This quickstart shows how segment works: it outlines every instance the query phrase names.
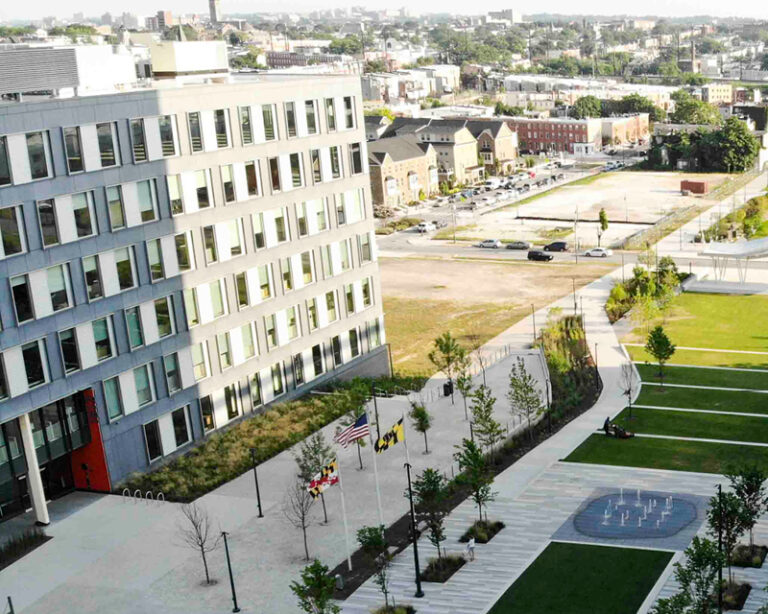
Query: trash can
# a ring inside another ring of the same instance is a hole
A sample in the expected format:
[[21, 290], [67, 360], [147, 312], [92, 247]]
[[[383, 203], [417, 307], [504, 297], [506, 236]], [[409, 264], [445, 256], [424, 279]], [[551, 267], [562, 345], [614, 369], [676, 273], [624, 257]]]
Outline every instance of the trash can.
[[453, 391], [453, 384], [452, 380], [448, 380], [444, 385], [443, 388], [444, 396], [451, 396], [451, 395]]

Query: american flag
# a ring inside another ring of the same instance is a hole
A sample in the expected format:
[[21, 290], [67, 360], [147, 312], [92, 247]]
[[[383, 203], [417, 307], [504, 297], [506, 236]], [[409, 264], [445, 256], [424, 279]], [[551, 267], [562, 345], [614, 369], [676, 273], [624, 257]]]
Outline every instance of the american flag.
[[341, 444], [343, 448], [347, 448], [349, 444], [368, 435], [369, 435], [369, 426], [366, 412], [364, 413], [351, 425], [337, 434], [334, 438], [334, 442]]

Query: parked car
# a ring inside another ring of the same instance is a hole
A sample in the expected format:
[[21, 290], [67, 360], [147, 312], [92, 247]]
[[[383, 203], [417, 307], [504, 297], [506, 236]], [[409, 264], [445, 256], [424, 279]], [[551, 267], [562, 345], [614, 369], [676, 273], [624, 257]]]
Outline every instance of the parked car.
[[544, 251], [553, 252], [563, 252], [568, 251], [568, 243], [564, 241], [556, 241], [551, 243], [544, 246]]
[[518, 191], [521, 193], [525, 193], [530, 191], [531, 187], [529, 184], [524, 184], [518, 188]]
[[520, 240], [522, 241], [512, 241], [506, 244], [506, 249], [517, 250], [528, 250], [532, 247], [530, 242]]
[[481, 248], [486, 248], [497, 249], [502, 246], [501, 241], [497, 239], [487, 239], [482, 241], [477, 245]]
[[607, 257], [613, 255], [613, 253], [611, 249], [600, 247], [596, 247], [586, 251], [583, 256], [590, 257]]
[[556, 179], [559, 180], [563, 180], [565, 177], [564, 173], [559, 173], [556, 175]]
[[437, 228], [436, 224], [432, 222], [425, 222], [423, 221], [418, 224], [416, 228], [417, 232], [421, 233], [425, 233], [435, 231]]
[[529, 250], [527, 255], [527, 259], [533, 261], [542, 261], [547, 262], [553, 260], [553, 256], [540, 250]]

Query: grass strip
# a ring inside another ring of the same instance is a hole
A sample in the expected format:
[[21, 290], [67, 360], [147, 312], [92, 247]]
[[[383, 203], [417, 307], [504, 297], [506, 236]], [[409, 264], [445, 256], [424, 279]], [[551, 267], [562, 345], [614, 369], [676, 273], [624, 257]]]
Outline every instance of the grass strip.
[[[669, 366], [664, 368], [664, 383], [749, 389], [756, 390], [768, 390], [768, 372], [730, 371], [732, 370], [705, 369], [694, 367], [685, 367]], [[638, 364], [637, 367], [643, 381], [660, 383], [657, 365], [643, 364]]]
[[653, 386], [643, 386], [635, 404], [666, 407], [676, 407], [686, 409], [697, 409], [762, 414], [768, 414], [768, 394], [745, 391], [729, 391]]
[[[704, 350], [689, 350], [677, 349], [672, 359], [675, 363], [702, 366], [746, 368], [753, 369], [768, 369], [768, 355], [719, 352], [711, 352]], [[633, 346], [625, 346], [633, 360], [654, 364], [655, 360], [641, 347]], [[676, 339], [672, 339], [674, 343], [679, 343]]]

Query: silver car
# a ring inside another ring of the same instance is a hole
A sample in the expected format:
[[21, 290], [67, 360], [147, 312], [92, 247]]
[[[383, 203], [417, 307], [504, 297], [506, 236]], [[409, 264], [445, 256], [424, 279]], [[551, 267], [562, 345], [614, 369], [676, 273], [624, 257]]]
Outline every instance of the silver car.
[[497, 239], [486, 239], [479, 243], [478, 247], [483, 248], [488, 248], [497, 249], [501, 247], [502, 245], [501, 241]]

